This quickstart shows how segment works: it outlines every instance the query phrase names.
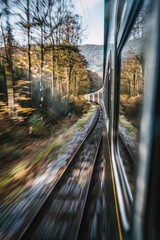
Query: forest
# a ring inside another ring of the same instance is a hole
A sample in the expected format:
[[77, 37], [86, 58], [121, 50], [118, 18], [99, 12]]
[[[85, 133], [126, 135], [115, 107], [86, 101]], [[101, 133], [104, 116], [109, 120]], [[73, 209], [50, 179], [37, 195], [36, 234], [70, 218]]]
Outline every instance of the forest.
[[87, 62], [83, 55], [80, 53], [79, 46], [81, 42], [83, 34], [82, 20], [80, 16], [74, 13], [74, 6], [71, 0], [1, 0], [0, 19], [0, 117], [2, 118], [7, 113], [10, 118], [19, 121], [23, 121], [34, 112], [38, 109], [41, 112], [45, 111], [53, 105], [57, 98], [61, 99], [61, 103], [68, 100], [71, 96], [77, 97], [88, 92], [90, 88], [89, 74], [87, 68]]

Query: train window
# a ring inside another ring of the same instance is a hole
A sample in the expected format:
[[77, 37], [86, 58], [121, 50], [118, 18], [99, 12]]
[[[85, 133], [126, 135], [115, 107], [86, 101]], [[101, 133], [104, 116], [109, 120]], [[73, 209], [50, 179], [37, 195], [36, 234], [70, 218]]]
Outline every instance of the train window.
[[121, 54], [120, 82], [120, 97], [119, 118], [119, 122], [118, 126], [119, 136], [123, 141], [127, 147], [133, 157], [137, 157], [138, 147], [138, 138], [140, 126], [141, 114], [143, 97], [144, 83], [145, 82], [144, 75], [144, 67], [145, 63], [144, 54], [144, 49], [143, 47], [145, 42], [146, 34], [144, 26], [144, 21], [146, 13], [146, 4], [140, 11], [133, 26], [129, 36], [125, 44], [122, 49]]

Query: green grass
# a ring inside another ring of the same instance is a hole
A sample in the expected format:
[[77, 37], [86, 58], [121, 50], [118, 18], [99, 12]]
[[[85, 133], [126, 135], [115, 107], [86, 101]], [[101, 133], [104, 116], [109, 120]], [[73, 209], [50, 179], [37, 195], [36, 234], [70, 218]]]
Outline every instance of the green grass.
[[120, 115], [120, 120], [119, 118], [120, 123], [124, 126], [125, 129], [127, 130], [128, 134], [136, 135], [137, 134], [137, 130], [130, 122], [125, 119], [124, 115]]
[[5, 176], [7, 177], [2, 177], [0, 180], [0, 187], [4, 187], [6, 185], [12, 180], [11, 176]]
[[93, 110], [91, 109], [88, 113], [83, 115], [83, 116], [76, 124], [77, 128], [80, 129], [87, 123], [89, 119], [92, 115], [93, 114]]
[[4, 201], [5, 205], [7, 205], [14, 201], [16, 197], [17, 200], [18, 195], [20, 198], [20, 193], [23, 192], [24, 189], [23, 186], [19, 186], [15, 188], [14, 188], [7, 196]]

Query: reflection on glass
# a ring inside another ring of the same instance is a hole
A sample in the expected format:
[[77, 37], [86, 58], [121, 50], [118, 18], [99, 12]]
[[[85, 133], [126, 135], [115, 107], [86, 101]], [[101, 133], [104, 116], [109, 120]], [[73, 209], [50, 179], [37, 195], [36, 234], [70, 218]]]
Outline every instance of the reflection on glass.
[[121, 60], [120, 83], [120, 100], [119, 123], [119, 132], [128, 148], [133, 156], [137, 156], [138, 142], [138, 134], [140, 126], [141, 106], [142, 106], [144, 83], [144, 66], [143, 47], [144, 39], [146, 35], [144, 30], [144, 26], [145, 6], [140, 12], [136, 20], [128, 39], [123, 48], [121, 54]]

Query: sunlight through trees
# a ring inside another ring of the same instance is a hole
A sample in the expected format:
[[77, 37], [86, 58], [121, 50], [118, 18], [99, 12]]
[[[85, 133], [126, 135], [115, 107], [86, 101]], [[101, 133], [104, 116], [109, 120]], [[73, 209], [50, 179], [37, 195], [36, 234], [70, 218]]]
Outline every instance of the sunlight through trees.
[[[83, 30], [80, 16], [74, 13], [74, 7], [72, 1], [56, 0], [35, 0], [6, 0], [8, 1], [1, 0], [0, 21], [0, 108], [1, 114], [8, 112], [10, 118], [18, 119], [23, 119], [38, 107], [43, 112], [45, 94], [49, 92], [50, 98], [60, 95], [64, 97], [76, 96], [87, 93], [90, 88], [89, 74], [87, 68], [87, 61], [81, 54], [79, 48], [83, 34]], [[36, 105], [34, 100], [36, 95]]]

